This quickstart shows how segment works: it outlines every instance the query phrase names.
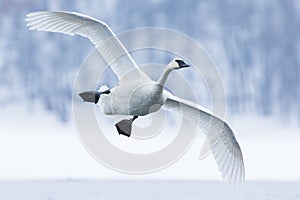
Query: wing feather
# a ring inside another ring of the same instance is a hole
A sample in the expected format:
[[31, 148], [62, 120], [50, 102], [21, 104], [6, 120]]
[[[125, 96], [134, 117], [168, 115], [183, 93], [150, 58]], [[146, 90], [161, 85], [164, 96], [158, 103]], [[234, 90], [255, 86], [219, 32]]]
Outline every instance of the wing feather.
[[198, 105], [190, 101], [184, 100], [169, 94], [168, 93], [167, 98], [163, 108], [181, 114], [185, 118], [194, 121], [199, 124], [200, 128], [204, 131], [208, 140], [211, 151], [215, 159], [222, 176], [227, 182], [232, 183], [243, 183], [245, 174], [244, 173], [244, 164], [241, 149], [238, 143], [232, 130], [226, 122], [210, 113], [210, 112]]
[[103, 57], [121, 81], [122, 77], [123, 79], [130, 71], [135, 78], [143, 78], [149, 80], [148, 76], [144, 72], [140, 70], [127, 50], [112, 31], [108, 25], [103, 22], [88, 16], [78, 13], [73, 12], [53, 11], [43, 11], [39, 12], [35, 12], [27, 14], [26, 20], [30, 30], [35, 30], [53, 32], [58, 32], [70, 35], [79, 35], [88, 38], [95, 46]]

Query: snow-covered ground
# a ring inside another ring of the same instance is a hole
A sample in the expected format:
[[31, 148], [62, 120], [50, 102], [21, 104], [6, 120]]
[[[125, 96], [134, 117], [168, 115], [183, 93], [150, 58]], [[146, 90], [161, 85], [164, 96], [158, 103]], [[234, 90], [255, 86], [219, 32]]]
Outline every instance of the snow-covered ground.
[[234, 188], [219, 182], [187, 181], [116, 181], [106, 180], [104, 181], [68, 180], [66, 181], [32, 181], [10, 182], [0, 182], [0, 199], [11, 200], [32, 200], [36, 199], [41, 200], [77, 200], [81, 199], [96, 200], [103, 199], [108, 200], [150, 200], [154, 199], [159, 200], [173, 200], [177, 199], [198, 200], [210, 200], [214, 199], [219, 200], [289, 200], [295, 199], [296, 200], [300, 198], [299, 183], [275, 182], [247, 182], [244, 187], [239, 189]]
[[[171, 166], [161, 171], [152, 174], [140, 175], [129, 175], [116, 172], [102, 165], [92, 158], [82, 145], [76, 132], [74, 124], [70, 123], [66, 125], [59, 122], [55, 117], [44, 112], [39, 109], [30, 112], [22, 107], [17, 108], [3, 108], [1, 115], [0, 146], [1, 169], [0, 172], [0, 180], [24, 180], [47, 179], [162, 179], [205, 180], [221, 180], [221, 176], [211, 155], [204, 160], [198, 160], [200, 149], [203, 141], [203, 137], [200, 133], [191, 147], [181, 159]], [[239, 117], [233, 118], [229, 121], [231, 125], [235, 130], [237, 138], [241, 146], [244, 157], [246, 172], [246, 180], [287, 181], [300, 181], [300, 162], [298, 154], [300, 151], [300, 131], [299, 127], [294, 127], [284, 126], [271, 120], [252, 116], [253, 117]]]
[[84, 199], [88, 194], [90, 199], [96, 199], [102, 197], [106, 199], [134, 199], [133, 195], [137, 199], [197, 199], [197, 197], [208, 199], [300, 199], [300, 192], [296, 189], [300, 188], [300, 162], [298, 154], [300, 150], [300, 131], [299, 127], [284, 126], [272, 120], [255, 116], [233, 117], [228, 120], [236, 132], [237, 138], [241, 146], [244, 156], [246, 172], [246, 183], [243, 191], [235, 192], [223, 182], [221, 182], [221, 176], [211, 155], [204, 160], [198, 160], [199, 153], [203, 138], [200, 132], [198, 137], [187, 152], [178, 162], [163, 170], [152, 174], [138, 175], [121, 174], [102, 165], [92, 158], [82, 145], [72, 123], [63, 124], [54, 117], [38, 108], [31, 112], [21, 106], [16, 109], [11, 107], [3, 109], [1, 113], [0, 140], [0, 156], [1, 160], [0, 171], [0, 199]]

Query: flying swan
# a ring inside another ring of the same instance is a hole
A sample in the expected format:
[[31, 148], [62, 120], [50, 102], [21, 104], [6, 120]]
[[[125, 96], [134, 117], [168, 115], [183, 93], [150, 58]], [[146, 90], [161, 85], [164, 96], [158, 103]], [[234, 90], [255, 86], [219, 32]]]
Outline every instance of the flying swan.
[[126, 49], [106, 23], [82, 14], [72, 12], [54, 11], [43, 11], [30, 13], [26, 15], [26, 20], [30, 30], [34, 30], [54, 32], [58, 32], [70, 35], [80, 35], [89, 39], [95, 46], [117, 76], [119, 80], [119, 84], [113, 88], [102, 92], [94, 91], [86, 91], [79, 94], [84, 101], [99, 104], [103, 113], [109, 115], [127, 115], [133, 117], [119, 122], [115, 125], [119, 134], [130, 136], [133, 121], [139, 117], [157, 111], [162, 108], [181, 114], [185, 118], [199, 123], [200, 127], [206, 135], [206, 140], [205, 145], [208, 150], [202, 154], [212, 152], [222, 176], [227, 182], [234, 183], [243, 183], [245, 178], [244, 165], [242, 153], [239, 145], [232, 130], [226, 122], [211, 113], [200, 106], [190, 101], [182, 99], [173, 95], [165, 90], [164, 86], [169, 75], [174, 70], [189, 67], [189, 65], [179, 58], [175, 58], [166, 66], [165, 70], [158, 81], [151, 80], [137, 65]]

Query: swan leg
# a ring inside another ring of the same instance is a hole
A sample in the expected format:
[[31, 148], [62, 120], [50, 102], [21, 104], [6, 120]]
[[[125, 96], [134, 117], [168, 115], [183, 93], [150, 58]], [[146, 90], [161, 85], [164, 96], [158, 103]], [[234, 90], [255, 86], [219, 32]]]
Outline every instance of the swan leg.
[[110, 90], [107, 90], [102, 92], [92, 91], [86, 91], [79, 94], [79, 95], [83, 100], [85, 102], [89, 102], [97, 104], [99, 100], [101, 94], [109, 94], [110, 92]]
[[121, 121], [116, 124], [115, 125], [119, 134], [120, 135], [124, 135], [128, 137], [130, 137], [131, 134], [132, 124], [135, 119], [139, 117], [138, 116], [134, 116], [133, 118], [128, 120], [128, 119], [121, 120]]

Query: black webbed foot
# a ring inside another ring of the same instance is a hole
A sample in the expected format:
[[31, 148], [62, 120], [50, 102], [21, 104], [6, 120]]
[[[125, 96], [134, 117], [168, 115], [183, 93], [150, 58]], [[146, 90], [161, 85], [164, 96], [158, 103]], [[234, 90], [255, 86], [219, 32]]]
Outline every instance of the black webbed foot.
[[128, 120], [128, 119], [121, 120], [121, 121], [116, 124], [115, 125], [119, 134], [120, 135], [124, 135], [128, 137], [130, 137], [132, 128], [132, 124], [135, 119], [139, 117], [135, 116], [133, 118]]
[[97, 104], [99, 100], [101, 94], [109, 94], [110, 92], [110, 90], [107, 90], [102, 92], [92, 91], [88, 91], [80, 93], [79, 95], [83, 100], [85, 102], [89, 102]]

